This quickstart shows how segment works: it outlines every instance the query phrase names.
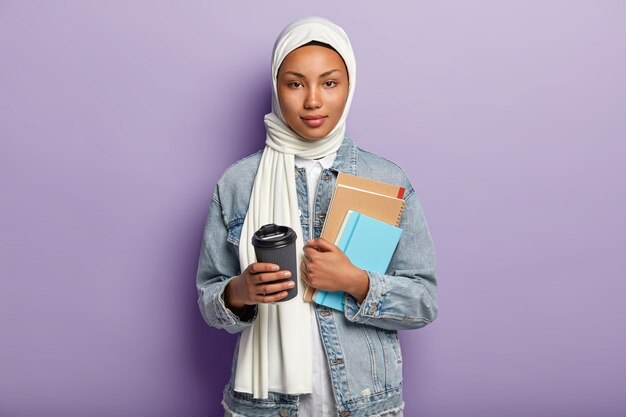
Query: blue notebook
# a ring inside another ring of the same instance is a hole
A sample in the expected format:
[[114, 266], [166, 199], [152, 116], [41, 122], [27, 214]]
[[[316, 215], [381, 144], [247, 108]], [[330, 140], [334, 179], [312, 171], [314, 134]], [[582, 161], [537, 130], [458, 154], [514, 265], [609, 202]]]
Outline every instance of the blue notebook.
[[[385, 273], [398, 244], [402, 233], [402, 229], [349, 209], [339, 232], [336, 244], [347, 256], [354, 265], [363, 270], [381, 273]], [[316, 303], [342, 311], [344, 310], [344, 292], [340, 291], [330, 292], [318, 290], [314, 299]]]

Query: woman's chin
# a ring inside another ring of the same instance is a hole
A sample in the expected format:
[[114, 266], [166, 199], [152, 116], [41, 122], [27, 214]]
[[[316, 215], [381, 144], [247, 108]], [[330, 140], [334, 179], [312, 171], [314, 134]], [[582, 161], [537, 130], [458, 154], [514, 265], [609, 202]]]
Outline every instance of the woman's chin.
[[311, 129], [302, 130], [296, 131], [297, 135], [302, 139], [308, 142], [318, 141], [327, 137], [330, 132], [326, 129], [322, 130]]

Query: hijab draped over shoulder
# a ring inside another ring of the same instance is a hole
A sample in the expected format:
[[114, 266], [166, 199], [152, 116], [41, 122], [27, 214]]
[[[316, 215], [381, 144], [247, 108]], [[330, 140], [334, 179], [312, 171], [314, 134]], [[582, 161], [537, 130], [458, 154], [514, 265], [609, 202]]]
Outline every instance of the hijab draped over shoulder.
[[[304, 243], [295, 183], [294, 155], [315, 160], [337, 151], [345, 135], [345, 122], [355, 88], [356, 73], [355, 60], [351, 45], [343, 29], [326, 19], [319, 17], [309, 17], [292, 22], [279, 35], [274, 45], [271, 70], [272, 78], [272, 111], [264, 117], [267, 132], [265, 146], [255, 179], [249, 204], [240, 239], [239, 256], [241, 271], [257, 261], [251, 242], [252, 235], [263, 225], [273, 223], [291, 227], [297, 234], [296, 248], [298, 269], [302, 260]], [[298, 296], [289, 301], [272, 304], [259, 303], [257, 316], [252, 326], [245, 329], [240, 336], [234, 390], [251, 394], [256, 398], [268, 398], [268, 392], [298, 395], [312, 392], [312, 359], [311, 316], [314, 312], [313, 305], [303, 300], [304, 286], [298, 270]], [[344, 111], [338, 123], [326, 137], [308, 141], [300, 137], [286, 123], [280, 107], [277, 92], [277, 76], [281, 63], [290, 52], [312, 41], [318, 41], [329, 45], [338, 52], [346, 64], [349, 80], [349, 90]]]

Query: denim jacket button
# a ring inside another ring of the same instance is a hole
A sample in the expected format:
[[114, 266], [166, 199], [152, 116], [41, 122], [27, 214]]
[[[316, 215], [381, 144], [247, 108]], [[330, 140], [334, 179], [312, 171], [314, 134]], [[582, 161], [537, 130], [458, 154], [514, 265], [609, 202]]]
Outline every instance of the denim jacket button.
[[280, 412], [280, 416], [283, 417], [287, 417], [289, 415], [289, 411], [285, 409], [281, 409]]

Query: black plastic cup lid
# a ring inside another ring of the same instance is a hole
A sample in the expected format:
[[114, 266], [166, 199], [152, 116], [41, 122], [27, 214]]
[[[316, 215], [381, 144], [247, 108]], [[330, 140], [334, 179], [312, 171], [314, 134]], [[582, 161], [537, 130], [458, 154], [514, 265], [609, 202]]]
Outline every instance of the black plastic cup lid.
[[294, 230], [286, 226], [280, 226], [272, 223], [263, 226], [258, 230], [255, 233], [252, 238], [252, 245], [256, 247], [265, 248], [277, 248], [288, 245], [297, 239], [297, 235]]

